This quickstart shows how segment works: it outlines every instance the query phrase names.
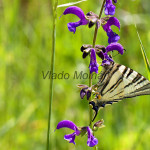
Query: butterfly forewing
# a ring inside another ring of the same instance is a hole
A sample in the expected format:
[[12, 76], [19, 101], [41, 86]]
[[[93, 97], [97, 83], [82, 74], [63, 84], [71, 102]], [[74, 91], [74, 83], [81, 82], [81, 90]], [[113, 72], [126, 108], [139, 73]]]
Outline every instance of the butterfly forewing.
[[101, 97], [100, 101], [103, 102], [114, 101], [137, 96], [142, 95], [146, 95], [150, 94], [150, 82], [144, 77], [142, 75], [123, 65], [122, 65], [114, 63], [113, 64], [106, 68], [104, 67], [100, 77], [100, 81], [98, 83], [98, 92], [100, 93]]

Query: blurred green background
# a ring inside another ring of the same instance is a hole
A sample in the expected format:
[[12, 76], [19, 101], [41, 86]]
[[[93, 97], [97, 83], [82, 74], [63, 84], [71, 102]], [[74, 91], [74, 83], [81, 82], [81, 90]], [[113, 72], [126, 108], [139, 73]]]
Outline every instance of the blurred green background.
[[[50, 69], [52, 42], [52, 0], [0, 0], [0, 150], [31, 150], [29, 149], [41, 150], [46, 149], [47, 126], [49, 97], [49, 86], [50, 78], [43, 79], [42, 71], [46, 74]], [[88, 103], [85, 99], [81, 100], [79, 96], [79, 91], [76, 86], [78, 84], [88, 84], [88, 79], [73, 79], [74, 71], [83, 71], [88, 72], [89, 59], [82, 60], [80, 48], [83, 44], [92, 44], [94, 28], [88, 29], [87, 25], [77, 28], [76, 34], [70, 33], [67, 28], [67, 23], [76, 21], [79, 19], [72, 15], [63, 16], [59, 18], [66, 7], [59, 7], [57, 11], [56, 38], [55, 73], [60, 73], [63, 71], [70, 74], [69, 79], [54, 79], [54, 97], [52, 105], [52, 112], [51, 129], [50, 133], [51, 141], [50, 145], [52, 150], [70, 150], [93, 149], [86, 146], [87, 136], [76, 138], [76, 145], [70, 144], [63, 139], [64, 134], [73, 133], [68, 129], [61, 129], [54, 132], [58, 122], [65, 119], [73, 121], [77, 126], [84, 126], [88, 125]], [[96, 121], [102, 118], [104, 119], [106, 127], [99, 130], [94, 134], [99, 139], [98, 150], [150, 150], [150, 96], [142, 96], [140, 97], [124, 100], [121, 102], [107, 107], [99, 112]], [[147, 78], [147, 74], [140, 48], [139, 42], [134, 24], [136, 24], [148, 57], [150, 60], [150, 0], [130, 0], [122, 1], [118, 0], [115, 16], [121, 21], [121, 28], [120, 33], [117, 28], [113, 27], [113, 30], [120, 35], [120, 42], [126, 50], [123, 56], [118, 55], [113, 58], [117, 63], [123, 64], [137, 71]], [[76, 5], [82, 8], [85, 13], [92, 11], [98, 14], [99, 12], [102, 0], [89, 0]], [[108, 45], [106, 33], [100, 28], [97, 39], [97, 44]], [[70, 2], [70, 0], [61, 0], [58, 5]], [[93, 84], [97, 82], [95, 80]]]

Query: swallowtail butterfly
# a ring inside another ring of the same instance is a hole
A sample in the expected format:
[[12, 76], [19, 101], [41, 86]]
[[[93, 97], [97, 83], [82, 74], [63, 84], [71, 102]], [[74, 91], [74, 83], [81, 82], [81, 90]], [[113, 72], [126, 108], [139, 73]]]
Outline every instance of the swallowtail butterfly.
[[101, 72], [98, 83], [95, 85], [94, 85], [92, 89], [94, 89], [96, 96], [93, 100], [88, 103], [92, 105], [92, 109], [95, 111], [95, 115], [92, 121], [94, 121], [94, 120], [97, 115], [98, 111], [100, 107], [103, 107], [108, 104], [112, 104], [113, 102], [117, 102], [122, 99], [134, 97], [142, 95], [150, 95], [150, 81], [148, 80], [143, 76], [137, 72], [123, 65], [121, 65], [113, 62], [109, 65], [104, 65]]

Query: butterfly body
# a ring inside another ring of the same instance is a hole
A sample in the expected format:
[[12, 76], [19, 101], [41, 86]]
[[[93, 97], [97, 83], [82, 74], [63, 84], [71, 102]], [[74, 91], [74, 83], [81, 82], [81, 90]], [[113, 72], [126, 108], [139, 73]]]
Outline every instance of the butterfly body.
[[[150, 81], [145, 78], [145, 77], [133, 70], [123, 65], [121, 65], [113, 62], [109, 65], [107, 65], [103, 66], [103, 68], [101, 72], [100, 77], [98, 83], [93, 87], [96, 87], [95, 93], [98, 93], [92, 102], [89, 103], [92, 104], [94, 110], [95, 110], [97, 116], [97, 113], [100, 107], [104, 107], [107, 104], [112, 104], [113, 102], [117, 102], [122, 99], [134, 97], [142, 95], [150, 95]], [[95, 115], [94, 119], [96, 117]]]

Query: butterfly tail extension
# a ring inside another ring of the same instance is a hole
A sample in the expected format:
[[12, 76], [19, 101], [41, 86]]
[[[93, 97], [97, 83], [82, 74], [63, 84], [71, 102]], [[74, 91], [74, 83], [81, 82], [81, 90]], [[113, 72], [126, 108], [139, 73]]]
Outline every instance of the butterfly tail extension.
[[90, 101], [89, 104], [92, 105], [92, 108], [95, 112], [95, 114], [92, 120], [92, 123], [94, 121], [98, 113], [98, 111], [99, 107], [95, 105], [95, 102], [94, 101]]

